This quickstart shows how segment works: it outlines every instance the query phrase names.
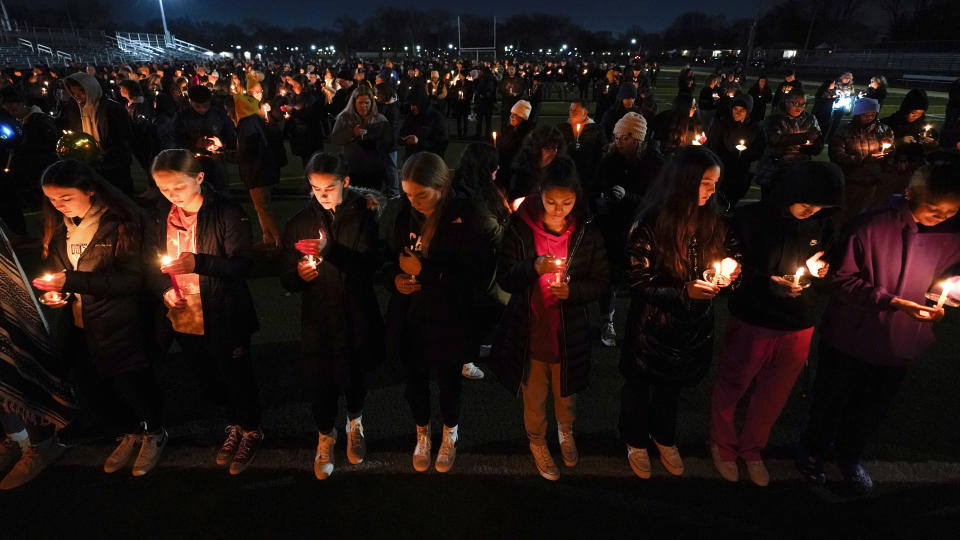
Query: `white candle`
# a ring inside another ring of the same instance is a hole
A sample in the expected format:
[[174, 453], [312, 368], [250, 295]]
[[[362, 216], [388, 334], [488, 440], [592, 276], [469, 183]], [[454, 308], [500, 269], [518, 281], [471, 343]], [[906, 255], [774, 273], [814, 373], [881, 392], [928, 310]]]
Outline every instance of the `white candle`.
[[560, 257], [554, 258], [554, 263], [557, 267], [557, 271], [555, 275], [555, 285], [560, 285], [561, 281], [562, 271], [563, 260]]
[[496, 131], [492, 131], [491, 135], [494, 146], [496, 146], [497, 140], [497, 133]]
[[948, 297], [949, 293], [951, 289], [951, 284], [948, 282], [944, 282], [940, 285], [942, 290], [937, 303], [937, 309], [942, 309]]
[[718, 262], [714, 264], [714, 267], [715, 271], [712, 283], [712, 284], [717, 285], [719, 281], [720, 277], [722, 273], [722, 266], [720, 262]]
[[805, 271], [804, 272], [804, 268], [800, 267], [802, 268], [798, 268], [794, 276], [794, 281], [793, 286], [795, 287], [799, 287], [800, 285], [800, 280]]
[[747, 149], [747, 146], [745, 146], [745, 140], [740, 140], [738, 144], [735, 148], [742, 154], [743, 151]]
[[[49, 297], [49, 301], [53, 303], [60, 303], [62, 300], [60, 293], [55, 291], [49, 291], [50, 293]], [[46, 282], [51, 282], [54, 276], [48, 273], [41, 278]]]

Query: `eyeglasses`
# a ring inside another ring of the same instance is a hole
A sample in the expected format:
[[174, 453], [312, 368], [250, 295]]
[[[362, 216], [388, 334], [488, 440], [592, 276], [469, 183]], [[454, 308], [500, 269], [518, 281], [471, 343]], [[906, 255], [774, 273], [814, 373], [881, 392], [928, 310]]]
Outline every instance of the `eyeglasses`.
[[789, 101], [788, 100], [787, 105], [791, 107], [805, 107], [806, 103], [805, 101]]

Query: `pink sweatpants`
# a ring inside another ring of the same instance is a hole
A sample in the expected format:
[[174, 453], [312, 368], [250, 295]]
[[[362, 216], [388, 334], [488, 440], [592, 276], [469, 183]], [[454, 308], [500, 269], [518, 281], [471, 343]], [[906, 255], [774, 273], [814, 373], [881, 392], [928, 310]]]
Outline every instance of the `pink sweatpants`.
[[[807, 360], [814, 328], [795, 331], [783, 331], [754, 326], [731, 316], [725, 342], [721, 352], [718, 374], [712, 393], [711, 406], [710, 435], [712, 442], [718, 445], [722, 459], [732, 461], [739, 457], [747, 461], [760, 460], [772, 427], [782, 410], [797, 378]], [[738, 435], [734, 422], [737, 405], [754, 379], [755, 383], [741, 431]]]

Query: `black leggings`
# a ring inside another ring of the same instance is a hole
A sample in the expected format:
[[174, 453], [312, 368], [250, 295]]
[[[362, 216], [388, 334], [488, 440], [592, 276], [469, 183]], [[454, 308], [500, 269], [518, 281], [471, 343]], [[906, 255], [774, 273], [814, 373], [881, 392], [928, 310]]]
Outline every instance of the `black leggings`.
[[631, 378], [626, 380], [621, 393], [621, 405], [619, 421], [620, 434], [625, 443], [636, 448], [647, 448], [651, 435], [660, 445], [671, 446], [676, 445], [676, 432], [677, 415], [681, 385], [671, 383], [656, 383], [644, 378]]
[[261, 422], [261, 413], [258, 387], [253, 370], [249, 336], [240, 339], [232, 346], [220, 348], [213, 344], [204, 336], [175, 333], [174, 336], [182, 349], [187, 363], [195, 375], [203, 393], [217, 405], [225, 408], [229, 425], [240, 425], [243, 430], [259, 429]]
[[317, 385], [314, 389], [314, 394], [312, 406], [312, 412], [318, 431], [322, 433], [329, 433], [334, 426], [339, 409], [339, 397], [342, 392], [346, 396], [348, 418], [355, 418], [362, 413], [367, 392], [366, 375], [361, 369], [352, 369], [349, 382], [344, 386], [333, 383]]
[[[444, 424], [449, 428], [459, 424], [460, 402], [462, 387], [462, 362], [458, 362], [453, 358], [435, 367], [439, 389], [439, 399], [441, 412]], [[429, 425], [431, 416], [430, 411], [431, 395], [429, 383], [431, 369], [423, 366], [421, 361], [413, 360], [407, 362], [403, 369], [406, 382], [405, 396], [411, 409], [415, 421], [418, 426]]]

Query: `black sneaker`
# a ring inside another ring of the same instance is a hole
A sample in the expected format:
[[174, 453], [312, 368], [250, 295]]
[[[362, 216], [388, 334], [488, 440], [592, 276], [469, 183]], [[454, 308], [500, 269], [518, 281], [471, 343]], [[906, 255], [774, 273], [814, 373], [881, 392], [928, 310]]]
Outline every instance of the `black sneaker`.
[[234, 455], [238, 449], [242, 435], [242, 431], [240, 425], [228, 425], [225, 429], [226, 438], [218, 451], [216, 458], [217, 465], [224, 466], [230, 464]]
[[864, 496], [870, 494], [873, 488], [873, 481], [869, 474], [859, 462], [854, 464], [846, 465], [842, 466], [842, 469], [847, 487], [857, 496]]
[[803, 445], [798, 445], [795, 460], [796, 466], [802, 478], [808, 482], [821, 485], [826, 483], [826, 478], [823, 461], [817, 457], [809, 454]]
[[243, 431], [238, 450], [235, 455], [229, 469], [230, 475], [236, 475], [241, 473], [252, 463], [263, 440], [264, 435], [261, 429], [255, 430]]

